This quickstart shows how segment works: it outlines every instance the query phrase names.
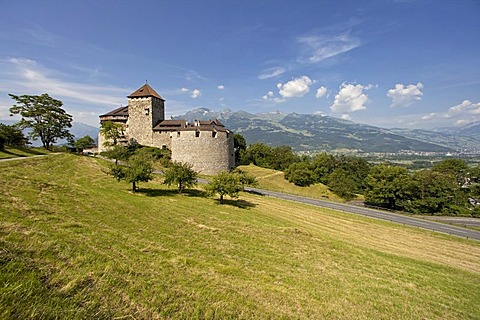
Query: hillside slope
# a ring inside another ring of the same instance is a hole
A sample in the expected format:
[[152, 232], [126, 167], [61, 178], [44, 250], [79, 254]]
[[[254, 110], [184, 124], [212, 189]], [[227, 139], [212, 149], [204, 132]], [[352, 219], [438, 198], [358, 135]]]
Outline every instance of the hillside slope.
[[142, 185], [139, 194], [129, 193], [129, 184], [117, 182], [104, 173], [104, 162], [93, 158], [70, 155], [57, 155], [41, 158], [31, 158], [10, 162], [0, 162], [0, 230], [0, 318], [132, 318], [141, 319], [164, 318], [225, 318], [396, 319], [414, 318], [443, 319], [476, 318], [480, 312], [480, 243], [329, 210], [243, 193], [239, 200], [221, 206], [198, 190], [182, 195], [161, 185], [159, 180]]

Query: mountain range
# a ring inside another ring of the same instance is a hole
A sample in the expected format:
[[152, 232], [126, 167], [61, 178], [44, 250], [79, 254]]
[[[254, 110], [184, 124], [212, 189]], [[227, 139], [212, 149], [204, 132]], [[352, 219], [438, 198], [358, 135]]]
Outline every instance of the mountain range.
[[239, 133], [245, 137], [247, 143], [261, 142], [271, 146], [288, 145], [292, 147], [294, 151], [305, 152], [333, 151], [340, 152], [399, 152], [403, 150], [422, 152], [450, 152], [463, 151], [471, 152], [480, 150], [480, 123], [471, 124], [467, 126], [455, 128], [442, 128], [434, 130], [402, 129], [387, 129], [322, 115], [318, 114], [306, 114], [274, 112], [253, 114], [243, 111], [234, 112], [228, 109], [220, 111], [214, 111], [207, 108], [198, 108], [176, 117], [175, 119], [199, 120], [218, 119], [234, 132]]
[[[353, 122], [337, 118], [316, 114], [283, 113], [279, 111], [273, 112], [252, 114], [244, 111], [232, 111], [228, 109], [216, 111], [206, 108], [198, 108], [172, 118], [177, 119], [185, 119], [190, 122], [201, 120], [218, 119], [229, 129], [244, 136], [248, 144], [260, 142], [270, 146], [289, 145], [294, 151], [314, 153], [322, 151], [337, 152], [365, 152], [394, 153], [406, 150], [418, 152], [480, 152], [480, 122], [470, 124], [465, 126], [440, 128], [432, 130], [395, 128], [387, 129]], [[81, 123], [73, 122], [70, 131], [76, 139], [88, 135], [97, 140], [99, 128]], [[12, 120], [0, 120], [0, 123], [11, 124], [17, 122]], [[40, 145], [38, 141], [33, 143], [34, 146]], [[65, 143], [59, 140], [59, 144]]]

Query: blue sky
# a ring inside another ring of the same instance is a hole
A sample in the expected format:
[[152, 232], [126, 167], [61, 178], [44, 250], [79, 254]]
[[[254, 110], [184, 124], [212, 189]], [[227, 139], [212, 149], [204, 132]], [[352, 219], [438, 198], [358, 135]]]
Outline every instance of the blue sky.
[[251, 112], [274, 112], [318, 113], [382, 127], [430, 128], [459, 125], [480, 120], [480, 2], [466, 0], [444, 1], [387, 0], [369, 1], [226, 1], [60, 1], [13, 1], [1, 0], [2, 18], [0, 22], [0, 120], [9, 118], [8, 108], [14, 103], [7, 94], [40, 94], [45, 92], [64, 102], [64, 107], [76, 121], [98, 126], [98, 115], [127, 103], [126, 96], [144, 84], [146, 80], [166, 101], [167, 115], [177, 115], [198, 107], [221, 110], [226, 108]]

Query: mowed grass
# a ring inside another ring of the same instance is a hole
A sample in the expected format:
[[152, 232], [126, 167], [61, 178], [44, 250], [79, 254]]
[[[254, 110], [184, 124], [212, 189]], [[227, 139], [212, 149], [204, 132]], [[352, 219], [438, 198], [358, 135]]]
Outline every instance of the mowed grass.
[[42, 155], [50, 153], [49, 151], [42, 148], [27, 148], [17, 147], [5, 146], [4, 150], [0, 150], [0, 159], [4, 159], [22, 157], [28, 157], [38, 155]]
[[239, 200], [220, 205], [197, 190], [181, 195], [162, 186], [160, 180], [140, 185], [141, 193], [131, 194], [129, 184], [117, 182], [105, 174], [102, 160], [71, 155], [52, 156], [0, 163], [0, 318], [55, 318], [208, 319], [251, 318], [291, 319], [480, 319], [480, 243], [339, 212], [243, 193]]
[[245, 165], [239, 166], [240, 169], [250, 173], [256, 177], [258, 182], [258, 188], [302, 196], [307, 197], [333, 201], [338, 202], [345, 202], [342, 198], [331, 192], [327, 186], [319, 183], [306, 187], [297, 186], [285, 180], [284, 172], [260, 167], [250, 164], [251, 165]]

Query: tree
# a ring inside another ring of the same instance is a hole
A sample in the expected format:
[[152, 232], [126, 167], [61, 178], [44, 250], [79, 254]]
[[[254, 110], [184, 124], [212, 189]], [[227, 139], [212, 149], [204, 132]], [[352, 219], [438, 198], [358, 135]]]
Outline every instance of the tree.
[[407, 204], [405, 209], [410, 212], [420, 214], [429, 214], [440, 213], [446, 210], [450, 204], [454, 204], [456, 198], [456, 194], [460, 191], [458, 185], [453, 181], [449, 175], [437, 171], [427, 170], [423, 170], [413, 174], [412, 179], [412, 189], [410, 195], [410, 200]]
[[328, 177], [328, 186], [334, 193], [347, 200], [355, 199], [355, 193], [352, 191], [355, 190], [355, 181], [352, 176], [349, 172], [342, 168], [336, 168]]
[[433, 171], [440, 172], [447, 174], [454, 175], [454, 176], [465, 171], [468, 167], [467, 163], [464, 160], [452, 158], [448, 158], [450, 159], [445, 159], [435, 164], [432, 169]]
[[380, 164], [373, 168], [366, 179], [365, 202], [391, 209], [402, 209], [405, 203], [410, 198], [411, 182], [411, 178], [408, 173], [407, 169], [401, 167], [385, 164]]
[[66, 139], [73, 144], [73, 136], [68, 129], [72, 127], [72, 116], [66, 113], [62, 107], [63, 105], [62, 101], [54, 99], [45, 93], [39, 96], [31, 95], [26, 95], [18, 96], [11, 94], [8, 95], [18, 103], [12, 106], [10, 110], [11, 115], [18, 114], [23, 117], [18, 124], [20, 129], [31, 128], [32, 130], [29, 134], [34, 141], [40, 138], [44, 148], [50, 150], [53, 144], [59, 139]]
[[[369, 173], [371, 169], [371, 167], [367, 160], [358, 157], [342, 155], [335, 157], [336, 166], [334, 172], [338, 169], [342, 169], [349, 179], [347, 187], [353, 193], [362, 193], [365, 189], [365, 180]], [[328, 180], [328, 184], [330, 187], [331, 180], [330, 182], [331, 176], [329, 176]]]
[[103, 144], [106, 147], [113, 146], [117, 145], [119, 139], [121, 139], [124, 135], [123, 129], [123, 125], [119, 123], [117, 123], [110, 121], [106, 121], [101, 124], [100, 133], [104, 136], [105, 140]]
[[312, 168], [314, 172], [316, 177], [315, 176], [316, 181], [324, 184], [328, 184], [328, 175], [335, 170], [336, 164], [335, 158], [333, 155], [325, 153], [320, 153], [315, 156], [312, 162]]
[[242, 191], [243, 191], [245, 186], [256, 186], [258, 182], [257, 181], [255, 176], [238, 168], [237, 168], [232, 172], [237, 175], [242, 186]]
[[5, 145], [21, 147], [25, 146], [28, 142], [28, 140], [24, 135], [22, 131], [18, 126], [14, 125], [8, 125], [0, 124], [0, 136], [2, 136]]
[[85, 149], [92, 147], [95, 145], [95, 140], [91, 137], [89, 135], [83, 136], [85, 137], [80, 138], [74, 142], [74, 146], [77, 150], [82, 151]]
[[234, 144], [235, 158], [235, 162], [238, 166], [242, 161], [242, 157], [245, 152], [247, 147], [245, 139], [241, 134], [235, 133], [234, 136]]
[[124, 164], [121, 165], [117, 164], [111, 164], [108, 173], [119, 181], [123, 180], [127, 182], [132, 183], [132, 192], [136, 192], [138, 182], [147, 182], [153, 179], [152, 175], [153, 171], [152, 163], [152, 159], [144, 154], [139, 153], [133, 155], [126, 160]]
[[296, 156], [292, 151], [291, 147], [287, 146], [280, 146], [272, 148], [262, 143], [254, 143], [247, 148], [243, 158], [245, 164], [252, 163], [258, 166], [278, 170], [284, 170], [293, 163], [300, 161], [300, 157]]
[[285, 177], [289, 182], [293, 183], [298, 186], [308, 186], [315, 183], [315, 175], [310, 166], [308, 162], [297, 162], [299, 163], [294, 163], [289, 166], [285, 171]]
[[192, 169], [192, 165], [185, 163], [178, 162], [174, 162], [170, 167], [166, 169], [164, 176], [164, 181], [163, 183], [169, 186], [174, 185], [178, 185], [178, 192], [181, 193], [186, 188], [191, 188], [197, 184], [197, 179], [198, 173]]
[[205, 187], [206, 192], [211, 195], [219, 194], [220, 198], [219, 199], [220, 204], [223, 204], [224, 196], [228, 195], [232, 198], [238, 198], [239, 192], [243, 190], [243, 186], [240, 180], [239, 175], [232, 172], [222, 172], [214, 177], [211, 182], [209, 182]]
[[132, 154], [132, 153], [129, 149], [129, 148], [119, 145], [114, 145], [116, 146], [112, 146], [109, 150], [102, 152], [101, 151], [101, 155], [109, 159], [111, 159], [115, 160], [115, 165], [117, 165], [119, 160], [120, 161], [127, 160]]

